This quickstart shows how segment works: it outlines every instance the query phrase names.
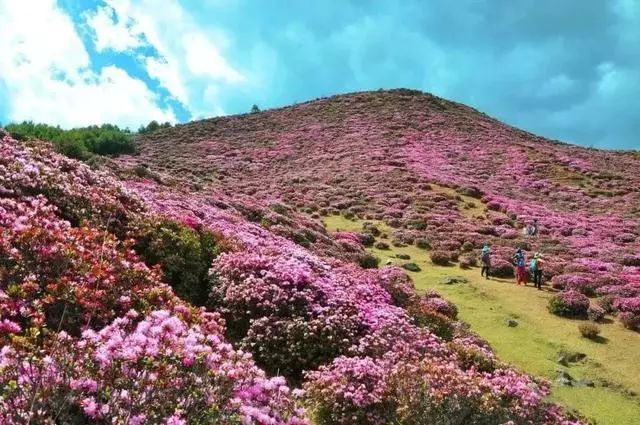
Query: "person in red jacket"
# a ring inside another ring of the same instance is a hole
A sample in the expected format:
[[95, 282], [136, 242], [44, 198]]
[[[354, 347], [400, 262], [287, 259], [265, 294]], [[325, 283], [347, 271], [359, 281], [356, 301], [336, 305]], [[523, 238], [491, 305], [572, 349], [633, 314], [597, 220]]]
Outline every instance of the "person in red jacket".
[[517, 284], [521, 284], [526, 285], [527, 280], [526, 263], [526, 258], [524, 253], [522, 249], [519, 247], [513, 257], [513, 261], [516, 268], [516, 278]]

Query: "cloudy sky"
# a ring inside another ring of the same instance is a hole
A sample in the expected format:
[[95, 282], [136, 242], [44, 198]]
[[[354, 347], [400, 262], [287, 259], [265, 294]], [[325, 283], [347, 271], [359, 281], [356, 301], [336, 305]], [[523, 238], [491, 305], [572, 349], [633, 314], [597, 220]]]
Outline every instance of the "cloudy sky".
[[265, 109], [338, 93], [383, 88], [410, 87], [469, 104], [508, 123], [548, 137], [589, 146], [640, 149], [640, 0], [309, 0], [0, 0], [0, 123], [28, 119], [58, 124], [64, 127], [110, 122], [133, 128], [152, 120], [179, 122], [217, 115], [247, 112], [254, 103]]

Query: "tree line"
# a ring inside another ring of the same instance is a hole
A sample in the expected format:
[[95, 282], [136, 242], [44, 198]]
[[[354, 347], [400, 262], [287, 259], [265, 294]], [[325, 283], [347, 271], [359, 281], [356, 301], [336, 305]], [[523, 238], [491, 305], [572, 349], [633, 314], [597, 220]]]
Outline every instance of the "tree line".
[[[116, 125], [109, 124], [97, 125], [67, 129], [42, 123], [35, 123], [31, 121], [24, 121], [20, 123], [12, 123], [5, 126], [5, 130], [10, 133], [13, 138], [22, 141], [30, 139], [38, 139], [51, 142], [56, 150], [67, 156], [78, 159], [86, 159], [93, 154], [114, 156], [120, 154], [135, 153], [134, 133], [129, 128], [121, 128]], [[143, 134], [150, 133], [160, 129], [172, 127], [169, 122], [159, 123], [154, 120], [147, 125], [139, 127], [137, 134]]]

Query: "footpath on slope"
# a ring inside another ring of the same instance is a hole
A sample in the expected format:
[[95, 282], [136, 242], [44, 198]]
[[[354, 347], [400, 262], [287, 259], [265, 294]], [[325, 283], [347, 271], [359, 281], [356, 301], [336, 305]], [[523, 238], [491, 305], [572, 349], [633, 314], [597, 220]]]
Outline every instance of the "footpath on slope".
[[[440, 266], [432, 264], [427, 251], [413, 246], [397, 247], [390, 244], [389, 249], [367, 248], [369, 252], [377, 256], [382, 266], [389, 260], [399, 266], [409, 261], [417, 264], [421, 270], [417, 272], [408, 271], [419, 291], [433, 289], [458, 306], [460, 319], [489, 342], [499, 357], [526, 372], [545, 377], [552, 382], [551, 400], [577, 410], [601, 424], [622, 425], [635, 425], [640, 415], [640, 379], [638, 379], [637, 366], [640, 362], [640, 335], [622, 327], [619, 323], [609, 320], [600, 325], [603, 342], [597, 343], [582, 337], [576, 327], [585, 321], [557, 317], [548, 312], [547, 305], [554, 292], [547, 286], [541, 291], [536, 291], [531, 282], [525, 287], [516, 285], [514, 279], [483, 279], [478, 268], [462, 269], [456, 265]], [[326, 216], [324, 222], [328, 232], [345, 231], [361, 232], [363, 221], [349, 220], [341, 216]], [[567, 353], [578, 353], [586, 355], [582, 360], [564, 365], [558, 362]], [[450, 285], [441, 283], [443, 279], [453, 276], [464, 277], [468, 282]], [[567, 373], [573, 379], [574, 385], [562, 385], [555, 379]], [[384, 223], [374, 222], [383, 231], [390, 230]], [[398, 254], [409, 255], [410, 259], [404, 260], [397, 258]], [[515, 320], [518, 326], [508, 327], [508, 320]], [[582, 381], [594, 386], [575, 385]]]

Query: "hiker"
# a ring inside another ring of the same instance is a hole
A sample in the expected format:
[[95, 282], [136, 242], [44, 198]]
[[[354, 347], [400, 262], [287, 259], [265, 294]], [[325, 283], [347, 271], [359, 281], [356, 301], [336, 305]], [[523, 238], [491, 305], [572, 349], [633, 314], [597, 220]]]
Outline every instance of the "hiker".
[[535, 218], [531, 227], [531, 236], [536, 237], [538, 234], [539, 227], [537, 218]]
[[522, 249], [519, 247], [513, 257], [513, 262], [516, 267], [516, 276], [517, 284], [523, 284], [526, 286], [527, 279], [526, 270], [526, 260], [525, 255]]
[[482, 264], [481, 275], [482, 276], [486, 277], [487, 281], [489, 279], [491, 263], [491, 257], [490, 259], [491, 252], [491, 248], [490, 250], [489, 244], [485, 244], [481, 252], [481, 260]]
[[541, 290], [542, 279], [543, 271], [543, 259], [541, 253], [535, 253], [534, 257], [531, 261], [530, 266], [530, 270], [532, 271], [533, 275], [534, 286], [539, 290]]

